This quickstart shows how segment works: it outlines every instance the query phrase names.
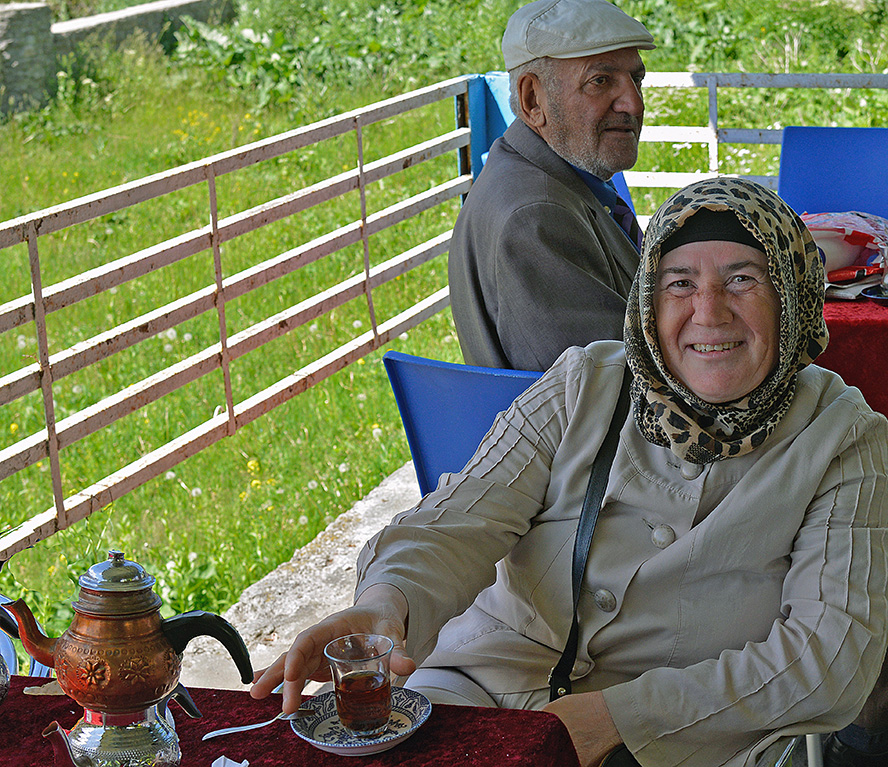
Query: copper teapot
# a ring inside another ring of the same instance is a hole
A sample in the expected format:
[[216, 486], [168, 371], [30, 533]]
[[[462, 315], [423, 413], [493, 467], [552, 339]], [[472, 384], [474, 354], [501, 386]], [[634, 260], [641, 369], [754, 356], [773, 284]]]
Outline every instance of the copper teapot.
[[111, 550], [108, 559], [92, 566], [79, 580], [79, 598], [72, 604], [76, 616], [60, 638], [49, 638], [41, 632], [29, 608], [21, 599], [4, 605], [16, 618], [21, 640], [28, 653], [39, 662], [54, 669], [62, 690], [87, 710], [109, 714], [124, 714], [147, 710], [169, 695], [177, 686], [181, 668], [181, 655], [190, 639], [200, 635], [209, 635], [220, 641], [231, 655], [245, 684], [252, 682], [252, 669], [247, 648], [234, 627], [220, 616], [205, 611], [194, 611], [164, 619], [160, 615], [161, 598], [151, 589], [156, 580], [136, 563], [125, 559], [123, 552]]

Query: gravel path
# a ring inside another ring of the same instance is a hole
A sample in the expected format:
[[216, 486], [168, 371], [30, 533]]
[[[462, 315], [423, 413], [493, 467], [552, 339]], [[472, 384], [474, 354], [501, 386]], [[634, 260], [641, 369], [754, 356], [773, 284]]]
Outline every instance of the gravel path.
[[[413, 506], [420, 498], [412, 463], [408, 463], [388, 477], [350, 510], [337, 518], [312, 542], [295, 552], [293, 558], [244, 591], [237, 603], [224, 613], [224, 617], [235, 626], [247, 644], [254, 669], [265, 667], [286, 650], [296, 635], [328, 614], [352, 604], [355, 581], [355, 561], [361, 546], [396, 514]], [[235, 666], [222, 645], [214, 639], [200, 637], [189, 643], [183, 658], [183, 668], [180, 681], [187, 686], [233, 689], [247, 689], [240, 682]]]

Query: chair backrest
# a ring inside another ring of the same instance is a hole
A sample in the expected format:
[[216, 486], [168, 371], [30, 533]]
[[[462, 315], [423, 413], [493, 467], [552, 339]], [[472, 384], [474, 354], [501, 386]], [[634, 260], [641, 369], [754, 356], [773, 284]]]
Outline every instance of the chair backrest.
[[777, 193], [799, 214], [809, 213], [860, 211], [888, 218], [888, 186], [885, 181], [888, 170], [888, 128], [787, 126], [783, 130]]
[[541, 373], [478, 367], [427, 359], [389, 350], [383, 358], [403, 423], [422, 495], [434, 489], [441, 474], [461, 470], [473, 454], [498, 413], [506, 409], [514, 399], [540, 377]]
[[[473, 177], [477, 178], [484, 164], [491, 145], [516, 118], [509, 104], [509, 78], [507, 72], [490, 72], [483, 75], [477, 75], [469, 84], [468, 90], [469, 106], [469, 125], [471, 133], [471, 157]], [[612, 180], [618, 192], [625, 202], [635, 211], [630, 192], [621, 172], [613, 176]]]

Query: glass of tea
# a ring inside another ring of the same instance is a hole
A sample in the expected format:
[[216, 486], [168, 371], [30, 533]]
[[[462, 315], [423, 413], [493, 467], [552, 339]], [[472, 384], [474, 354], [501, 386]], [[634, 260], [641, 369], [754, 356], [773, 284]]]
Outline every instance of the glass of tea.
[[325, 648], [324, 653], [331, 667], [334, 685], [337, 711], [342, 725], [352, 734], [359, 737], [373, 737], [386, 731], [391, 713], [391, 688], [389, 666], [393, 643], [389, 637], [373, 634], [352, 634], [332, 641]]

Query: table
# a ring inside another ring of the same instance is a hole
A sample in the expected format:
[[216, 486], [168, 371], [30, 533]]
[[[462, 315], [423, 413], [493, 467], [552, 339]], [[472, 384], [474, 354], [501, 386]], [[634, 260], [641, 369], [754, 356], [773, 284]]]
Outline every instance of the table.
[[824, 353], [816, 359], [816, 364], [839, 373], [845, 382], [860, 389], [873, 409], [888, 415], [888, 385], [886, 373], [888, 369], [888, 307], [866, 299], [851, 301], [830, 300], [825, 303], [824, 314], [830, 335], [830, 341]]
[[[544, 712], [435, 705], [428, 720], [412, 736], [385, 753], [362, 757], [345, 757], [322, 752], [298, 738], [285, 721], [262, 729], [217, 738], [206, 742], [199, 740], [204, 733], [225, 726], [269, 719], [281, 709], [279, 695], [256, 701], [247, 692], [190, 688], [190, 692], [204, 718], [191, 720], [173, 703], [182, 756], [181, 767], [207, 767], [222, 754], [239, 763], [246, 759], [252, 767], [458, 767], [578, 767], [578, 760], [566, 729], [556, 716]], [[44, 686], [49, 679], [14, 676], [7, 699], [0, 704], [3, 725], [0, 729], [0, 762], [6, 767], [51, 767], [55, 762], [50, 742], [41, 736], [44, 727], [54, 719], [69, 730], [83, 713], [66, 695], [36, 696], [22, 694], [25, 687]]]

